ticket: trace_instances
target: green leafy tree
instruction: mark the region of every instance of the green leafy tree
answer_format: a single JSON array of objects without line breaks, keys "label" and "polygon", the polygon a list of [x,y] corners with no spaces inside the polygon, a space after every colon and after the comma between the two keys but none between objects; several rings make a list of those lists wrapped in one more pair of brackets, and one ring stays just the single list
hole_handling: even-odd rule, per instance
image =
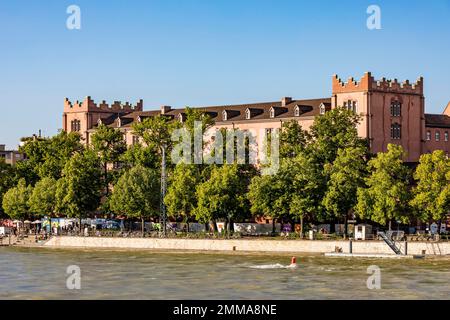
[{"label": "green leafy tree", "polygon": [[197,205],[197,199],[195,189],[197,185],[201,182],[201,174],[199,166],[200,165],[179,163],[175,168],[170,177],[168,190],[164,200],[167,206],[169,216],[176,217],[183,217],[184,221],[188,224],[188,232],[189,230],[189,221],[193,214],[194,209]]},{"label": "green leafy tree", "polygon": [[126,150],[126,144],[124,140],[123,134],[120,130],[113,128],[107,126],[102,124],[100,125],[92,136],[91,141],[91,145],[93,150],[97,155],[99,157],[101,166],[103,170],[103,181],[105,196],[109,196],[109,186],[111,182],[111,173],[109,175],[108,164],[113,164],[118,162],[121,156]]},{"label": "green leafy tree", "polygon": [[387,152],[382,153],[378,153],[376,157],[370,160],[368,164],[369,175],[365,180],[366,187],[359,187],[357,193],[358,202],[356,206],[356,213],[363,219],[368,219],[385,226],[389,221],[389,230],[393,219],[407,223],[410,218],[408,213],[409,209],[410,193],[409,188],[410,170],[403,162],[404,151],[402,147],[394,144],[389,144]]},{"label": "green leafy tree", "polygon": [[141,122],[137,122],[133,124],[133,131],[137,136],[141,138],[145,146],[154,152],[161,154],[163,148],[166,148],[166,152],[171,149],[172,144],[171,137],[173,130],[180,127],[179,122],[174,122],[168,117],[162,115],[146,118]]},{"label": "green leafy tree", "polygon": [[81,137],[78,133],[74,132],[69,133],[63,131],[50,138],[33,137],[31,138],[23,138],[23,144],[18,150],[26,155],[26,160],[17,163],[17,173],[20,178],[25,178],[28,183],[33,185],[40,179],[46,177],[51,177],[55,179],[59,179],[63,169],[68,160],[77,152],[81,152],[84,148],[80,141]]},{"label": "green leafy tree", "polygon": [[78,217],[80,221],[80,227],[82,217],[89,213],[95,212],[100,203],[101,195],[101,172],[98,157],[91,151],[75,154],[66,164],[62,173],[62,178],[58,180],[56,192],[56,196],[57,202],[56,211],[64,214],[70,217]]},{"label": "green leafy tree", "polygon": [[158,174],[156,170],[137,165],[122,175],[115,186],[112,194],[110,198],[110,206],[113,211],[120,214],[124,214],[130,218],[137,218],[141,219],[142,235],[144,235],[144,219],[149,217],[158,215],[159,199],[159,193],[160,183]]},{"label": "green leafy tree", "polygon": [[323,115],[315,118],[314,122],[310,129],[310,133],[312,137],[312,142],[309,147],[310,148],[309,152],[315,156],[318,162],[324,164],[333,162],[336,158],[338,154],[338,150],[353,147],[367,146],[367,141],[358,136],[357,128],[360,118],[357,114],[344,108],[338,107],[327,112]]},{"label": "green leafy tree", "polygon": [[438,221],[442,221],[450,210],[450,161],[442,150],[437,150],[430,154],[424,154],[420,157],[419,164],[414,173],[414,178],[417,182],[417,186],[413,190],[414,197],[410,203],[416,210],[419,219],[423,222],[433,220]]},{"label": "green leafy tree", "polygon": [[48,140],[43,138],[33,137],[35,138],[22,138],[22,142],[23,144],[19,147],[19,151],[26,156],[26,160],[18,162],[16,165],[17,174],[19,179],[21,178],[25,179],[27,184],[34,185],[40,178],[40,169],[44,161],[47,150]]},{"label": "green leafy tree", "polygon": [[61,132],[47,140],[44,144],[45,148],[43,161],[40,165],[39,170],[39,178],[50,177],[57,180],[61,177],[62,171],[68,161],[75,153],[84,151],[84,147],[81,143],[81,137],[79,133],[75,132],[68,133],[62,130]]},{"label": "green leafy tree", "polygon": [[323,191],[325,188],[325,179],[322,173],[322,167],[317,163],[313,157],[305,153],[302,153],[292,160],[286,163],[283,170],[288,171],[292,169],[293,173],[291,198],[289,203],[289,207],[292,217],[300,220],[300,233],[303,237],[304,223],[304,217],[308,218],[310,221],[323,219],[323,207],[321,203]]},{"label": "green leafy tree", "polygon": [[[250,208],[251,213],[255,216],[267,218],[266,217],[272,218],[273,226],[272,232],[275,232],[275,224],[276,220],[286,217],[286,210],[279,210],[278,206],[280,202],[278,199],[282,196],[284,183],[274,175],[258,175],[253,178],[249,187],[249,191],[247,195],[251,205]],[[282,207],[282,209],[286,209],[288,207]]]},{"label": "green leafy tree", "polygon": [[302,152],[293,158],[286,158],[281,160],[280,168],[276,174],[259,176],[254,177],[249,188],[248,197],[251,204],[251,211],[254,215],[273,218],[274,224],[276,220],[300,221],[300,233],[303,234],[303,224],[305,216],[311,219],[318,216],[321,211],[320,200],[320,191],[323,187],[323,178],[321,174],[321,167],[316,164],[312,158]]},{"label": "green leafy tree", "polygon": [[37,182],[32,191],[29,198],[28,203],[30,210],[33,214],[40,216],[51,216],[56,213],[56,200],[57,180],[51,177],[46,177],[41,180]]},{"label": "green leafy tree", "polygon": [[332,164],[327,164],[325,168],[326,175],[329,177],[325,195],[323,199],[323,204],[326,210],[331,213],[337,218],[344,218],[345,226],[344,236],[347,235],[347,222],[349,214],[354,208],[357,202],[357,190],[365,185],[364,177],[367,175],[367,162],[368,149],[361,147],[350,147],[345,149],[339,149],[337,157]]},{"label": "green leafy tree", "polygon": [[15,186],[17,184],[16,173],[15,167],[5,163],[4,159],[0,159],[0,217],[4,214],[2,206],[2,202],[4,194],[11,188]]},{"label": "green leafy tree", "polygon": [[12,219],[23,220],[29,216],[29,211],[28,200],[30,196],[31,191],[31,187],[26,185],[26,181],[22,178],[18,182],[17,186],[10,189],[5,193],[3,197],[3,201],[2,205],[5,213]]},{"label": "green leafy tree", "polygon": [[279,151],[282,158],[294,157],[298,155],[303,152],[307,144],[310,137],[308,132],[302,129],[301,125],[295,120],[290,120],[292,121],[282,122],[282,128],[280,134],[280,144]]},{"label": "green leafy tree", "polygon": [[198,220],[203,222],[214,221],[218,219],[225,220],[227,233],[229,234],[231,221],[240,218],[244,218],[248,215],[249,205],[245,195],[248,189],[249,179],[241,172],[236,164],[231,165],[213,166],[209,180],[197,186],[196,192],[198,204],[194,211]]},{"label": "green leafy tree", "polygon": [[121,156],[120,161],[124,164],[126,168],[130,168],[137,165],[141,165],[148,168],[157,168],[159,165],[158,161],[159,161],[158,157],[156,153],[150,149],[145,147],[140,144],[134,144],[128,148],[126,152]]}]

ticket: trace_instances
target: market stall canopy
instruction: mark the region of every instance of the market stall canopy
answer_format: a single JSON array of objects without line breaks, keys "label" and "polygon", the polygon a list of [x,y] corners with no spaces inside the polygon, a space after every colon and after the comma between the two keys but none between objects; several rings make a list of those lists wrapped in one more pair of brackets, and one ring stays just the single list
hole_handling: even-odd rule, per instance
[{"label": "market stall canopy", "polygon": [[30,224],[32,222],[28,220],[25,220],[24,223],[26,224]]},{"label": "market stall canopy", "polygon": [[33,224],[40,224],[43,222],[39,220],[36,220],[31,223]]}]

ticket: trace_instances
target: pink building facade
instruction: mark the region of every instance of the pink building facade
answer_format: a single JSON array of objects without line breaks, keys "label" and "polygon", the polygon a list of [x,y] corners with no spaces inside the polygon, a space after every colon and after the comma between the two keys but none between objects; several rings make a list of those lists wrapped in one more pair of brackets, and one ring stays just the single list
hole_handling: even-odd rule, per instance
[{"label": "pink building facade", "polygon": [[[268,130],[281,127],[284,121],[297,120],[305,130],[309,129],[315,118],[338,106],[351,109],[362,117],[357,131],[361,137],[369,139],[371,151],[374,153],[386,151],[389,143],[400,144],[406,151],[405,162],[417,162],[421,154],[440,149],[450,155],[450,102],[441,114],[425,114],[424,80],[420,77],[414,84],[407,81],[400,83],[396,80],[375,80],[368,71],[358,82],[351,78],[345,83],[336,76],[332,76],[332,94],[330,98],[324,98],[304,100],[296,100],[286,96],[278,101],[248,104],[196,107],[211,116],[216,125],[211,129],[230,128],[250,131],[256,133],[256,141],[260,144]],[[110,106],[104,102],[97,104],[87,96],[83,101],[72,103],[66,98],[64,103],[63,130],[70,132],[75,131],[80,133],[86,143],[90,143],[90,136],[101,123],[121,130],[128,145],[139,143],[138,139],[133,133],[132,124],[143,119],[162,114],[176,121],[184,121],[185,117],[184,109],[176,109],[169,106],[162,106],[160,110],[143,111],[143,101],[141,100],[135,104],[115,102]]]}]

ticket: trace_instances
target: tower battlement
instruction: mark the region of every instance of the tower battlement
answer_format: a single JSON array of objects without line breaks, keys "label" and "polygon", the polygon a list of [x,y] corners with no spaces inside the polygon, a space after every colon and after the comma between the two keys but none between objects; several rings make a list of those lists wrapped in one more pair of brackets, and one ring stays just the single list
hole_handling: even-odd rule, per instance
[{"label": "tower battlement", "polygon": [[399,83],[397,79],[392,80],[384,78],[376,81],[370,72],[366,72],[360,80],[358,81],[351,77],[344,83],[337,75],[333,75],[332,80],[332,94],[341,93],[369,91],[380,91],[398,93],[403,93],[423,95],[423,77],[418,78],[413,84],[408,80]]},{"label": "tower battlement", "polygon": [[72,103],[68,98],[64,98],[64,112],[77,112],[84,111],[88,112],[92,111],[97,112],[101,111],[106,112],[115,112],[120,111],[124,112],[143,111],[143,100],[141,99],[134,105],[128,102],[123,103],[119,101],[115,101],[111,104],[107,104],[105,100],[97,104],[89,95],[82,101],[76,101]]}]

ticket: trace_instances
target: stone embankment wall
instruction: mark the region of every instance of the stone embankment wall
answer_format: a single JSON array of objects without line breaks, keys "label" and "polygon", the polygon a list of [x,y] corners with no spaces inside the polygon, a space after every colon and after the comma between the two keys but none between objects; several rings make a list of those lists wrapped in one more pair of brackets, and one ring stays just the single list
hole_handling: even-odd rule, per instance
[{"label": "stone embankment wall", "polygon": [[[43,245],[43,246],[69,248],[96,248],[103,249],[107,248],[128,249],[153,249],[176,250],[215,251],[237,251],[260,252],[278,252],[319,253],[334,252],[336,247],[341,248],[344,253],[349,253],[349,241],[299,240],[261,240],[255,239],[247,240],[243,239],[237,240],[188,239],[168,239],[146,238],[117,238],[95,237],[53,237]],[[421,254],[425,249],[425,254],[436,255],[450,255],[450,242],[408,242],[408,254]],[[393,252],[383,241],[352,241],[353,253],[388,254],[393,254]],[[404,248],[402,242],[401,251],[403,252]]]}]

